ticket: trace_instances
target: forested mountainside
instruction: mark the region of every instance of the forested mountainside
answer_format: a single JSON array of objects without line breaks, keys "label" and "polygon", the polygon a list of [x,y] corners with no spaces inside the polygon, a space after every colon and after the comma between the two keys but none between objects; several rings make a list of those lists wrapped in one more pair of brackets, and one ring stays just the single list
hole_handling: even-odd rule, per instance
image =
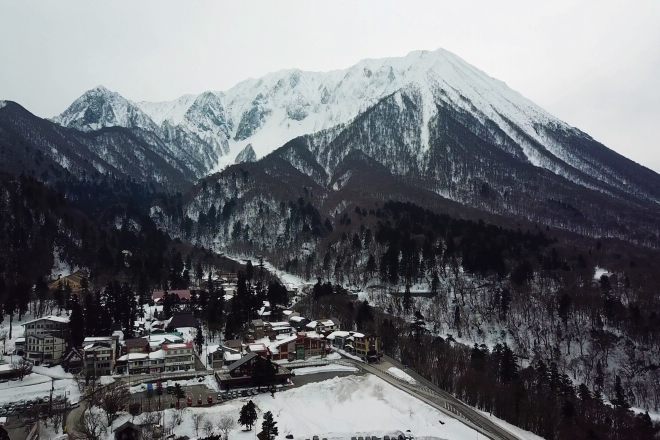
[{"label": "forested mountainside", "polygon": [[[43,302],[48,296],[47,283],[61,271],[83,270],[91,284],[99,288],[111,280],[126,284],[146,299],[153,287],[175,288],[189,282],[201,272],[202,268],[227,266],[226,262],[206,250],[171,240],[167,233],[157,228],[148,215],[148,207],[155,197],[163,199],[164,195],[152,194],[140,185],[127,182],[106,182],[97,185],[83,184],[67,187],[68,197],[31,177],[0,173],[0,246],[3,250],[0,260],[0,316],[24,315],[31,300]],[[59,308],[64,307],[64,302],[59,302]]]},{"label": "forested mountainside", "polygon": [[70,181],[99,181],[105,179],[131,180],[138,183],[146,184],[162,191],[182,191],[194,182],[196,174],[187,162],[175,157],[159,139],[148,132],[117,127],[104,128],[91,132],[85,132],[65,127],[35,116],[16,103],[5,102],[0,108],[0,170],[10,173],[30,175],[44,182],[50,183]]}]

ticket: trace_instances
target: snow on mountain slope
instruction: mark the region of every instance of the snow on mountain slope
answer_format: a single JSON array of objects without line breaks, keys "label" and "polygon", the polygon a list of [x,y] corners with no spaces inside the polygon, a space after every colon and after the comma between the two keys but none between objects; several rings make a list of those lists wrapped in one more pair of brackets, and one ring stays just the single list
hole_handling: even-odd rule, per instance
[{"label": "snow on mountain slope", "polygon": [[[223,92],[205,92],[198,95],[185,95],[172,101],[133,103],[101,87],[91,90],[73,103],[56,121],[63,125],[89,130],[114,125],[159,130],[159,134],[177,156],[186,155],[199,163],[197,175],[204,175],[235,163],[238,155],[250,144],[258,160],[296,137],[324,131],[326,137],[340,133],[340,129],[382,101],[393,97],[399,108],[414,115],[414,125],[403,139],[406,148],[413,151],[423,169],[424,159],[441,153],[431,150],[431,132],[449,115],[472,121],[472,126],[489,132],[495,143],[490,146],[511,152],[513,147],[518,159],[544,169],[585,187],[602,190],[600,183],[656,200],[660,200],[644,181],[649,179],[629,164],[622,164],[621,159],[585,134],[559,120],[500,81],[491,77],[448,51],[440,49],[434,51],[416,51],[402,57],[363,60],[348,68],[326,72],[307,72],[294,69],[271,73],[257,79],[248,79]],[[372,134],[388,121],[375,122]],[[414,96],[413,107],[404,101]],[[436,144],[433,149],[443,148]]]},{"label": "snow on mountain slope", "polygon": [[[220,167],[233,163],[236,155],[250,143],[259,159],[295,137],[315,132],[348,122],[386,96],[411,85],[421,92],[423,113],[422,144],[428,147],[428,122],[434,114],[437,105],[443,103],[476,115],[480,120],[492,120],[509,135],[520,142],[529,161],[538,166],[548,166],[543,153],[539,153],[532,144],[533,140],[545,146],[554,146],[537,126],[550,124],[570,131],[569,127],[499,81],[490,77],[450,52],[440,49],[432,52],[416,51],[402,57],[364,60],[346,69],[327,72],[306,72],[298,70],[284,70],[244,81],[224,92],[214,93],[225,106],[226,119],[222,119],[223,128],[229,128],[228,146],[231,153],[220,159]],[[188,114],[196,101],[190,94],[173,101],[160,103],[141,102],[137,104],[158,123],[181,124],[192,118]],[[554,144],[558,152],[562,149]]]},{"label": "snow on mountain slope", "polygon": [[119,126],[129,128],[138,128],[154,132],[158,132],[158,127],[147,114],[134,104],[117,93],[102,86],[99,86],[86,92],[72,103],[64,112],[53,118],[53,121],[61,125],[70,127],[85,131],[92,131],[107,127]]}]

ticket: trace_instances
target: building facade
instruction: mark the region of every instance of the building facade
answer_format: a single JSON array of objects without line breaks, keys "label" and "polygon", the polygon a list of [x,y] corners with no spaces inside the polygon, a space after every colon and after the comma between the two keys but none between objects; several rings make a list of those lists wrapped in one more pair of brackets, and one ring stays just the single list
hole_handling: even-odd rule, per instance
[{"label": "building facade", "polygon": [[69,332],[69,317],[47,316],[23,323],[25,341],[23,347],[24,357],[32,362],[36,365],[45,364],[54,364],[59,363],[66,352],[68,346]]},{"label": "building facade", "polygon": [[84,372],[87,377],[92,377],[97,378],[104,375],[110,375],[114,372],[117,352],[117,337],[87,337],[83,342],[83,366]]}]

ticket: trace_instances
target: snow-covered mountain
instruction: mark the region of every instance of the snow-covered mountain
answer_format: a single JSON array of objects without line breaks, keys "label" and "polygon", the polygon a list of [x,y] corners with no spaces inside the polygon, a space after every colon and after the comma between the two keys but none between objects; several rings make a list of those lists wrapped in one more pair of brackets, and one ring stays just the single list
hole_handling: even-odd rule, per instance
[{"label": "snow-covered mountain", "polygon": [[[441,49],[433,52],[421,51],[413,52],[404,57],[364,60],[347,69],[325,72],[307,72],[293,69],[275,72],[258,79],[249,79],[223,92],[214,93],[224,108],[223,117],[207,126],[216,126],[228,134],[227,139],[230,152],[220,163],[224,165],[233,163],[236,156],[247,144],[251,144],[259,159],[297,136],[315,132],[348,122],[386,96],[405,88],[414,87],[421,91],[423,115],[422,136],[428,137],[427,124],[439,102],[450,102],[459,109],[480,115],[481,119],[489,119],[502,126],[509,120],[524,131],[516,136],[527,136],[536,141],[545,142],[545,137],[534,128],[539,124],[554,124],[567,128],[567,126],[501,82],[490,77],[450,52]],[[186,95],[173,101],[157,103],[141,102],[137,105],[157,123],[189,124],[201,115],[197,112],[191,113],[200,97],[211,97],[210,91],[197,96]],[[525,152],[532,163],[545,164],[543,154],[528,146]],[[558,145],[552,148],[559,151]]]},{"label": "snow-covered mountain", "polygon": [[158,127],[147,114],[134,104],[116,92],[109,90],[103,86],[98,86],[86,92],[77,99],[61,114],[53,118],[53,121],[61,125],[85,131],[92,131],[115,126],[140,129],[157,132]]},{"label": "snow-covered mountain", "polygon": [[[364,60],[346,69],[324,72],[285,70],[242,82],[225,91],[188,95],[164,103],[132,102],[102,88],[90,90],[55,120],[61,124],[91,132],[114,124],[131,129],[145,140],[147,132],[155,145],[167,147],[168,153],[200,177],[236,164],[274,155],[326,190],[339,191],[353,180],[377,169],[448,200],[493,213],[519,216],[571,229],[584,228],[620,237],[650,234],[656,241],[655,214],[660,202],[660,177],[655,173],[615,153],[576,128],[567,125],[515,91],[451,53],[441,49],[434,51],[415,51],[403,57]],[[634,231],[622,229],[616,220],[622,212],[641,209],[637,219],[647,225]],[[606,226],[591,214],[616,201]]]},{"label": "snow-covered mountain", "polygon": [[185,164],[193,173],[193,178],[203,177],[217,164],[219,156],[227,151],[227,130],[222,128],[222,107],[214,94],[206,93],[192,99],[188,112],[189,116],[183,118],[175,124],[165,121],[159,125],[136,104],[117,93],[102,86],[99,86],[86,92],[72,103],[64,112],[52,119],[57,124],[87,132],[92,132],[111,127],[120,127],[131,129],[135,135],[156,146],[155,150],[164,149],[163,153]]},{"label": "snow-covered mountain", "polygon": [[157,133],[177,156],[189,156],[187,161],[199,162],[198,171],[202,175],[235,163],[238,155],[249,143],[258,159],[263,157],[296,137],[338,127],[349,123],[382,100],[392,96],[400,107],[405,97],[413,96],[418,128],[408,143],[417,145],[414,153],[421,165],[429,151],[430,122],[437,117],[439,107],[471,118],[499,138],[500,148],[510,151],[513,145],[521,160],[583,185],[594,187],[591,178],[627,191],[629,184],[628,179],[620,173],[589,156],[589,152],[565,141],[566,136],[592,141],[588,136],[562,122],[500,81],[493,78],[448,51],[440,49],[435,51],[415,51],[403,57],[364,60],[346,69],[327,72],[306,72],[298,70],[285,70],[269,74],[261,78],[246,80],[223,92],[205,92],[198,95],[185,95],[173,101],[134,103],[102,87],[88,91],[54,120],[60,124],[85,130],[93,130],[114,125],[147,130]]}]

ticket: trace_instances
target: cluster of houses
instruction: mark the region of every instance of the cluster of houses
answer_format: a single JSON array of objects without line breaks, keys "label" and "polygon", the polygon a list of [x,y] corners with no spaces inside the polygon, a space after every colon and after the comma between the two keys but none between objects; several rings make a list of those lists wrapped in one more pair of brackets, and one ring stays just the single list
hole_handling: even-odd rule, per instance
[{"label": "cluster of houses", "polygon": [[216,376],[221,385],[228,388],[245,384],[256,361],[256,356],[267,360],[273,364],[278,376],[283,378],[287,375],[286,363],[306,360],[312,357],[322,358],[333,349],[339,349],[368,361],[377,361],[382,355],[380,337],[357,332],[340,330],[336,319],[309,320],[290,310],[284,310],[285,321],[268,321],[263,319],[270,317],[269,304],[265,301],[260,314],[263,318],[251,320],[245,340],[228,340],[207,353],[208,363],[216,372]]},{"label": "cluster of houses", "polygon": [[[49,365],[62,364],[68,371],[96,378],[104,375],[119,374],[136,374],[194,370],[197,366],[191,334],[198,322],[191,313],[176,314],[168,321],[151,321],[147,330],[144,322],[137,322],[134,330],[144,335],[124,340],[122,331],[117,331],[108,336],[85,337],[81,347],[69,347],[69,317],[47,316],[24,322],[24,336],[16,339],[15,352],[30,361],[35,365]],[[181,330],[188,330],[186,335]]]},{"label": "cluster of houses", "polygon": [[135,322],[134,333],[140,336],[123,340],[116,335],[108,337],[93,337],[85,338],[81,351],[81,355],[84,360],[83,365],[84,375],[91,377],[97,377],[110,374],[154,374],[168,372],[194,370],[197,366],[195,352],[192,341],[192,332],[197,325],[197,320],[192,313],[177,313],[168,321],[153,320],[147,323],[143,321]]},{"label": "cluster of houses", "polygon": [[[135,337],[124,339],[122,330],[107,336],[85,337],[81,347],[68,347],[69,335],[69,317],[47,316],[23,323],[25,336],[16,340],[16,352],[37,365],[62,364],[69,372],[80,373],[90,378],[114,374],[155,374],[182,371],[190,371],[203,367],[197,356],[193,342],[198,321],[191,312],[177,313],[169,320],[143,319],[136,322],[132,330]],[[266,300],[258,313],[260,318],[251,321],[243,340],[226,340],[218,346],[206,350],[207,367],[216,371],[216,376],[223,386],[232,387],[249,381],[256,365],[264,360],[272,364],[277,378],[285,381],[290,375],[286,363],[306,360],[313,357],[322,358],[335,348],[368,361],[378,360],[381,355],[380,338],[355,331],[340,330],[337,319],[329,318],[310,320],[291,310],[274,312]],[[187,290],[156,291],[152,295],[153,304],[161,303],[165,295],[174,295],[176,302],[184,303],[191,300],[191,292]],[[222,287],[228,289],[227,280],[221,279]],[[275,315],[283,317],[278,320],[270,319]]]}]

